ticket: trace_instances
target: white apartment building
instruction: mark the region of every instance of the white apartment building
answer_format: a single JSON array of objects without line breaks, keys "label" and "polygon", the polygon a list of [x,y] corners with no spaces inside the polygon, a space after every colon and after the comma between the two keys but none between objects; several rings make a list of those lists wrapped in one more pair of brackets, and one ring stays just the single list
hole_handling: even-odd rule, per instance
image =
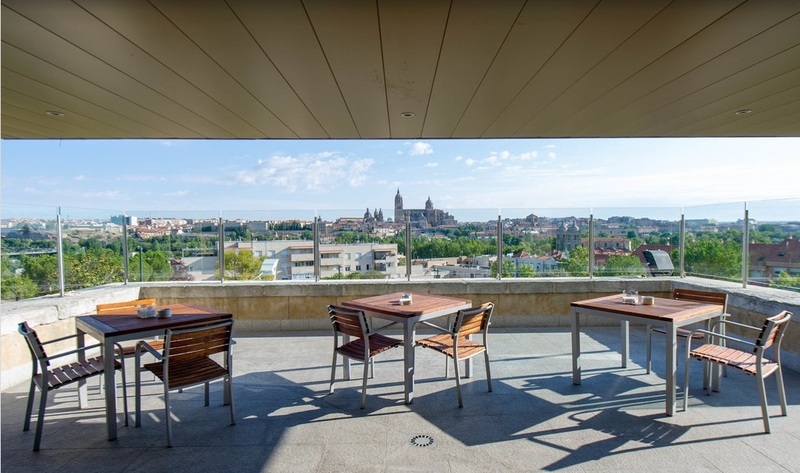
[{"label": "white apartment building", "polygon": [[[405,275],[405,268],[398,268],[397,244],[361,243],[359,244],[320,244],[320,277],[325,278],[340,274],[344,276],[353,272],[365,273],[369,271],[379,271],[385,274],[387,278],[398,278]],[[276,241],[233,241],[225,242],[225,251],[247,250],[253,252],[255,257],[269,259],[269,273],[274,274],[276,280],[305,280],[314,279],[314,261],[313,242],[306,240],[280,240]]]}]

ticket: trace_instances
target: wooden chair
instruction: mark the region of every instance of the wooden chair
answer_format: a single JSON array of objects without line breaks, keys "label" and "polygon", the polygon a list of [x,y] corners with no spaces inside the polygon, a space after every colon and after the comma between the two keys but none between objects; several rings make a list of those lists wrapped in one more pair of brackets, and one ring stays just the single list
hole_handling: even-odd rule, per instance
[{"label": "wooden chair", "polygon": [[[673,299],[691,301],[705,303],[723,305],[723,312],[721,318],[727,317],[727,293],[703,291],[676,288],[673,292]],[[647,326],[646,356],[646,371],[649,375],[651,371],[652,343],[652,336],[654,333],[662,335],[666,333],[664,327],[657,327]],[[687,339],[687,343],[690,343],[692,330],[678,327],[676,330],[677,337]],[[702,334],[696,334],[694,339],[704,339]]]},{"label": "wooden chair", "polygon": [[[153,355],[158,361],[154,363],[144,364],[142,368],[150,371],[164,383],[165,421],[168,447],[172,447],[172,417],[170,411],[170,391],[197,385],[204,384],[205,406],[209,406],[209,382],[218,379],[224,379],[224,404],[230,406],[230,415],[231,425],[235,425],[235,418],[232,387],[232,356],[231,351],[232,319],[221,323],[176,329],[166,331],[163,354],[144,341],[138,343],[139,350],[135,351],[136,368],[135,393],[136,415],[135,424],[138,428],[141,424],[141,355],[145,351]],[[220,364],[209,356],[223,352],[223,363]]]},{"label": "wooden chair", "polygon": [[[451,331],[416,341],[416,345],[433,349],[452,359],[454,365],[459,407],[463,407],[460,379],[459,366],[458,362],[483,353],[485,358],[486,373],[489,392],[492,392],[488,347],[488,330],[494,305],[490,302],[474,308],[458,311]],[[482,344],[470,339],[471,335],[482,332]]]},{"label": "wooden chair", "polygon": [[[33,451],[39,451],[48,392],[66,385],[98,375],[104,374],[104,363],[102,355],[85,359],[86,351],[98,348],[100,344],[82,347],[52,355],[48,355],[45,349],[45,345],[78,338],[77,334],[42,342],[39,338],[35,330],[31,329],[26,322],[21,322],[18,327],[19,333],[24,336],[32,357],[32,374],[24,423],[23,431],[29,430],[35,392],[38,387],[40,394],[40,399]],[[53,368],[50,364],[52,360],[71,355],[78,355],[84,357],[84,361],[78,361]],[[125,425],[128,425],[127,396],[123,388],[123,401],[125,417]],[[125,375],[124,364],[115,359],[114,366],[122,372],[123,386],[125,382]]]},{"label": "wooden chair", "polygon": [[[757,338],[753,341],[704,330],[693,331],[709,338],[709,342],[693,349],[687,343],[687,351],[684,381],[685,386],[683,407],[685,412],[688,404],[689,360],[693,358],[737,369],[758,379],[758,388],[765,432],[770,434],[770,425],[764,379],[775,373],[782,415],[787,416],[787,408],[780,356],[781,341],[792,315],[789,311],[785,311],[767,319],[761,328],[725,320],[718,322],[718,324],[738,327],[750,332],[758,332]],[[713,342],[717,340],[725,340],[733,343],[730,347]],[[766,350],[772,346],[772,360],[764,356]],[[740,346],[744,349],[734,348],[733,344]]]},{"label": "wooden chair", "polygon": [[[156,304],[156,299],[152,298],[104,304],[96,304],[96,310],[98,314],[108,314],[116,311],[128,309],[134,310],[138,307],[144,307],[154,305]],[[123,358],[133,355],[136,349],[136,344],[123,346],[121,348],[121,354]],[[153,348],[157,350],[163,350],[164,342],[161,340],[153,339],[148,341],[148,344]]]},{"label": "wooden chair", "polygon": [[[402,345],[404,341],[385,336],[370,330],[369,322],[363,311],[349,309],[329,304],[328,311],[332,325],[334,337],[334,348],[331,368],[330,393],[334,392],[335,377],[337,360],[337,355],[364,362],[364,367],[360,408],[365,409],[368,369],[374,356],[391,348]],[[339,334],[356,338],[340,345]]]}]

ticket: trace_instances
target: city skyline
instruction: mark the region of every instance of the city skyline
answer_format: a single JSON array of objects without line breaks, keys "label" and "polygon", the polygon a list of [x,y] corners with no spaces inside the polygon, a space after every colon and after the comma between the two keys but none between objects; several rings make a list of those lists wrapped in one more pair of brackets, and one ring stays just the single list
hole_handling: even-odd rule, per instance
[{"label": "city skyline", "polygon": [[391,213],[395,192],[399,188],[408,208],[422,208],[429,196],[437,209],[494,209],[554,208],[623,207],[671,207],[799,197],[794,179],[800,154],[800,138],[673,139],[535,139],[513,140],[269,140],[3,140],[2,199],[4,203],[96,209],[124,212],[303,210],[316,211],[380,209]]}]

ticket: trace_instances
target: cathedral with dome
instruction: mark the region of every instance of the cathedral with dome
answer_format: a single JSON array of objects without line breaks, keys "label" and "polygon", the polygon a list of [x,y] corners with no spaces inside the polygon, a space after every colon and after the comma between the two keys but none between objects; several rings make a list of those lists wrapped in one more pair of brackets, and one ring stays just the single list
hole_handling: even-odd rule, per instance
[{"label": "cathedral with dome", "polygon": [[439,209],[435,209],[429,195],[424,209],[405,209],[403,203],[403,198],[398,188],[395,198],[394,211],[394,221],[397,223],[405,223],[407,218],[412,225],[421,228],[437,227],[443,225],[455,225],[457,221],[448,213]]}]

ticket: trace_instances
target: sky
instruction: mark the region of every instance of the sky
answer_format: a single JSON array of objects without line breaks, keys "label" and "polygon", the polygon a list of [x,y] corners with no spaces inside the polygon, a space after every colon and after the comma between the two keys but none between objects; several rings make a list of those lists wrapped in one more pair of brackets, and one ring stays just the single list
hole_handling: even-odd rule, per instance
[{"label": "sky", "polygon": [[653,138],[647,139],[389,140],[3,140],[0,144],[4,218],[15,204],[100,210],[131,214],[137,211],[194,211],[359,210],[381,208],[387,218],[391,216],[396,191],[400,190],[406,208],[423,208],[428,196],[439,209],[491,209],[495,215],[499,209],[535,209],[621,207],[682,207],[800,197],[800,138]]}]

